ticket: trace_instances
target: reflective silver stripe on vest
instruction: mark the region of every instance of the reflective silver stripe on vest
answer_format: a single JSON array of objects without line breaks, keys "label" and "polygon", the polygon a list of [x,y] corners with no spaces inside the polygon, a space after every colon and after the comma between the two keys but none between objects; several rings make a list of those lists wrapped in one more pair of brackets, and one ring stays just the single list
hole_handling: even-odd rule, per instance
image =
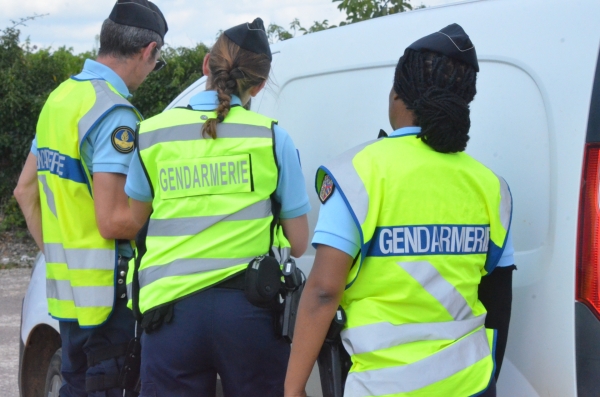
[{"label": "reflective silver stripe on vest", "polygon": [[416,362],[410,364],[374,370],[359,372],[350,372],[346,382],[344,397],[360,397],[377,396],[400,393],[406,393],[420,389],[445,379],[475,364],[481,360],[491,355],[490,348],[485,328],[482,328],[474,333],[450,345],[443,350]]},{"label": "reflective silver stripe on vest", "polygon": [[76,287],[72,287],[68,280],[52,280],[48,279],[46,283],[47,298],[68,301],[74,301],[76,307],[112,307],[114,298],[114,287],[110,286],[98,286]]},{"label": "reflective silver stripe on vest", "polygon": [[[139,150],[144,150],[158,143],[180,141],[188,141],[204,139],[201,133],[202,123],[195,123],[193,124],[181,125],[164,128],[139,134]],[[261,126],[256,126],[244,124],[221,123],[217,125],[217,138],[272,138],[272,129]]]},{"label": "reflective silver stripe on vest", "polygon": [[371,352],[417,341],[430,340],[458,340],[476,329],[484,325],[486,314],[459,321],[432,323],[411,323],[395,325],[388,322],[384,322],[355,327],[342,331],[342,340],[347,351],[351,355]]},{"label": "reflective silver stripe on vest", "polygon": [[108,249],[64,249],[62,244],[58,243],[44,243],[44,254],[48,263],[66,263],[69,269],[86,270],[114,270],[116,261],[115,251]]},{"label": "reflective silver stripe on vest", "polygon": [[510,225],[512,209],[512,199],[510,191],[507,184],[503,178],[497,175],[500,183],[500,192],[501,196],[500,211],[500,217],[502,225],[506,231]]},{"label": "reflective silver stripe on vest", "polygon": [[168,264],[148,267],[140,270],[138,274],[140,283],[140,289],[158,280],[166,277],[188,275],[214,270],[224,269],[238,265],[249,263],[254,257],[248,258],[229,258],[225,259],[221,258],[210,259],[186,258],[176,260]]},{"label": "reflective silver stripe on vest", "polygon": [[96,95],[96,101],[92,107],[80,120],[78,124],[78,132],[79,143],[80,145],[85,136],[98,120],[109,110],[116,105],[117,106],[124,106],[132,108],[134,107],[125,99],[111,90],[105,81],[101,80],[90,80],[90,82],[94,87]]},{"label": "reflective silver stripe on vest", "polygon": [[442,304],[454,319],[458,321],[473,317],[472,310],[464,298],[453,285],[446,280],[431,263],[424,261],[419,261],[415,262],[398,262],[398,265],[404,269],[408,274],[421,284],[421,286],[441,304]]},{"label": "reflective silver stripe on vest", "polygon": [[46,278],[46,294],[47,298],[69,301],[73,301],[74,300],[70,283],[68,280],[62,280],[50,279]]},{"label": "reflective silver stripe on vest", "polygon": [[356,216],[358,221],[361,225],[365,222],[369,207],[369,197],[367,191],[361,178],[358,174],[353,164],[352,159],[367,146],[377,142],[377,140],[367,142],[344,153],[333,161],[324,166],[333,174],[331,176],[338,182],[340,190],[342,190],[344,195],[349,202],[351,209]]},{"label": "reflective silver stripe on vest", "polygon": [[46,175],[42,175],[38,174],[38,179],[42,185],[43,186],[43,190],[46,196],[48,206],[55,217],[58,217],[57,214],[55,199],[54,195],[47,182],[47,180]]},{"label": "reflective silver stripe on vest", "polygon": [[229,214],[210,216],[204,216],[183,218],[165,219],[150,219],[147,236],[162,237],[185,236],[195,235],[203,231],[221,221],[240,221],[253,220],[265,218],[271,215],[271,200],[265,200],[256,203],[233,214]]}]

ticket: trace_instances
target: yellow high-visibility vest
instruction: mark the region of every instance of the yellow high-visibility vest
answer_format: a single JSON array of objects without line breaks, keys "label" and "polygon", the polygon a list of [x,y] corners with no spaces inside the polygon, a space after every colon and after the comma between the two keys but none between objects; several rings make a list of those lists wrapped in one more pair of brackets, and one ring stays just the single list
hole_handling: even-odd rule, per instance
[{"label": "yellow high-visibility vest", "polygon": [[493,375],[494,364],[493,351],[495,331],[484,328],[486,310],[477,297],[480,278],[495,266],[502,253],[510,223],[512,200],[505,181],[465,153],[439,154],[412,134],[372,141],[353,149],[318,170],[316,188],[335,186],[344,197],[361,235],[361,256],[350,272],[342,303],[347,315],[347,323],[341,338],[353,362],[345,387],[345,397],[398,396],[471,396],[485,390]]},{"label": "yellow high-visibility vest", "polygon": [[[114,305],[117,257],[116,240],[106,240],[100,235],[95,216],[93,192],[93,182],[86,164],[82,161],[81,148],[88,133],[106,114],[116,107],[132,108],[141,120],[138,111],[105,80],[93,80],[81,81],[69,79],[52,92],[42,110],[37,126],[37,140],[38,152],[37,159],[41,204],[44,251],[46,262],[48,307],[51,315],[59,320],[78,321],[81,327],[91,327],[103,324],[111,314]],[[134,135],[124,131],[121,141],[129,140],[133,145]]]},{"label": "yellow high-visibility vest", "polygon": [[[272,198],[278,184],[278,169],[274,149],[273,120],[235,105],[223,123],[217,125],[217,139],[202,137],[201,130],[205,120],[216,117],[215,111],[199,111],[183,108],[175,108],[142,122],[139,129],[138,142],[139,154],[153,192],[153,211],[150,217],[146,239],[147,251],[141,259],[138,276],[140,288],[139,295],[139,308],[142,313],[157,306],[177,300],[235,275],[242,271],[254,257],[270,253],[282,263],[290,254],[290,246],[279,225],[274,222]],[[131,277],[128,277],[128,288],[131,296]]]}]

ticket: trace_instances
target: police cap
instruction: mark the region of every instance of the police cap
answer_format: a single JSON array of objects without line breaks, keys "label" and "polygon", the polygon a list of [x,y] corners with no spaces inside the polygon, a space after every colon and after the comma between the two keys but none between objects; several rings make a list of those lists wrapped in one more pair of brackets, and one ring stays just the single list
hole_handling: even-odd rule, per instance
[{"label": "police cap", "polygon": [[268,56],[269,60],[272,60],[272,57],[267,36],[262,19],[257,17],[252,23],[244,23],[233,27],[224,31],[224,34],[232,41],[244,49],[259,54],[264,54]]},{"label": "police cap", "polygon": [[469,37],[460,25],[454,23],[444,28],[439,31],[424,37],[411,44],[408,48],[417,51],[430,51],[438,53],[463,62],[474,67],[477,72],[479,72],[479,68],[475,48]]},{"label": "police cap", "polygon": [[118,0],[109,16],[110,20],[118,24],[151,30],[159,34],[163,40],[168,30],[168,25],[160,9],[152,2],[145,0]]}]

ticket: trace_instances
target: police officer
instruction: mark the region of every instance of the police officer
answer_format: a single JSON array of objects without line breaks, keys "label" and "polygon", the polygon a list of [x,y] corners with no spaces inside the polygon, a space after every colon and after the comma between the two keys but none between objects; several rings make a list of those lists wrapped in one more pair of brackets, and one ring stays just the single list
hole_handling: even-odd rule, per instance
[{"label": "police officer", "polygon": [[117,381],[127,345],[134,333],[134,319],[126,304],[125,276],[128,261],[133,252],[130,242],[139,228],[132,218],[123,188],[134,146],[134,132],[141,116],[128,99],[150,73],[164,63],[158,59],[168,25],[158,7],[147,0],[119,0],[102,26],[97,61],[86,59],[82,72],[64,82],[51,93],[40,114],[35,138],[15,192],[30,230],[46,259],[48,304],[50,315],[59,320],[62,343],[62,373],[65,382],[60,392],[60,396],[123,396]]},{"label": "police officer", "polygon": [[[304,396],[305,385],[339,302],[346,311],[347,323],[341,335],[344,346],[353,361],[345,385],[344,396],[363,397],[383,395],[404,396],[495,396],[494,363],[495,330],[485,328],[486,309],[478,298],[478,288],[482,277],[503,265],[509,277],[514,268],[510,233],[512,199],[506,182],[464,152],[469,136],[469,104],[476,93],[475,80],[479,69],[474,46],[461,26],[454,24],[417,41],[407,48],[397,64],[393,86],[389,98],[389,118],[394,131],[391,136],[364,143],[318,169],[316,186],[322,205],[313,241],[317,249],[314,265],[302,295],[285,387],[285,397]],[[503,314],[510,305],[510,283],[504,283],[505,289],[493,299],[504,301]]]},{"label": "police officer", "polygon": [[307,213],[310,209],[297,152],[291,138],[274,120],[245,109],[244,105],[264,87],[268,78],[272,57],[262,20],[258,18],[251,23],[245,23],[224,31],[204,60],[203,71],[207,78],[207,90],[192,97],[187,108],[174,108],[141,123],[138,138],[138,154],[132,159],[125,189],[130,198],[133,215],[141,224],[148,221],[137,246],[141,257],[131,284],[134,310],[138,309],[143,315],[141,396],[214,396],[217,376],[221,378],[225,396],[281,396],[290,346],[275,334],[273,308],[253,305],[245,295],[250,277],[264,256],[275,258],[275,283],[280,283],[279,265],[291,255],[298,257],[305,251],[308,240]]}]

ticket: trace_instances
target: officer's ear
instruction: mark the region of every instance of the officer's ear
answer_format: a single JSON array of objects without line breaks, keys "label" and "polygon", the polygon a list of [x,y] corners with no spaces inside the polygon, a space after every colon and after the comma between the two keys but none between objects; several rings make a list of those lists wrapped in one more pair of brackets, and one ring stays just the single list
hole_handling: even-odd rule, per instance
[{"label": "officer's ear", "polygon": [[155,63],[156,61],[158,51],[158,46],[157,42],[151,42],[151,43],[147,45],[148,46],[142,48],[141,53],[140,51],[141,59],[146,63]]},{"label": "officer's ear", "polygon": [[210,53],[207,53],[204,58],[202,68],[203,69],[203,73],[205,76],[209,76],[210,74],[209,61],[210,57]]},{"label": "officer's ear", "polygon": [[251,87],[248,91],[248,92],[251,97],[255,97],[265,86],[266,84],[266,80],[262,80],[264,81],[258,85]]}]

